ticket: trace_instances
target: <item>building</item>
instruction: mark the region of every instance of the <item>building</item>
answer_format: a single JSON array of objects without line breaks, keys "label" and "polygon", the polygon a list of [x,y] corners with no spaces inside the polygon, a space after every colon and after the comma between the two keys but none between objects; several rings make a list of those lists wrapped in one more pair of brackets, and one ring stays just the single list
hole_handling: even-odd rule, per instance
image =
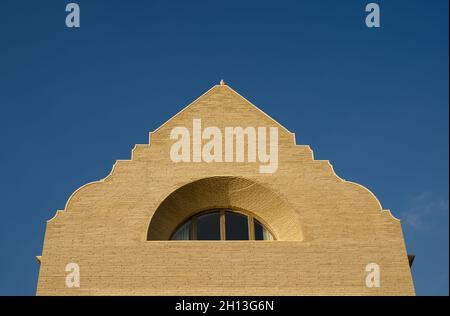
[{"label": "building", "polygon": [[[47,223],[42,256],[38,257],[40,268],[37,295],[415,295],[414,287],[400,222],[381,206],[374,194],[361,185],[346,181],[336,175],[328,161],[315,160],[310,146],[296,144],[296,136],[221,81],[149,135],[149,144],[135,145],[130,160],[118,160],[106,178],[83,186],[74,192],[67,202],[64,211],[59,211]],[[74,271],[80,284],[72,284]]]}]

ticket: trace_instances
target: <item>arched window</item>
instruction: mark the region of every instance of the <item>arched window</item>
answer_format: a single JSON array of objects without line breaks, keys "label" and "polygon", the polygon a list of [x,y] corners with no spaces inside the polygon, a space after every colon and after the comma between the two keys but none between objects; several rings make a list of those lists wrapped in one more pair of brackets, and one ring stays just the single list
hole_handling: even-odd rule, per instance
[{"label": "arched window", "polygon": [[170,240],[274,240],[273,235],[262,223],[252,216],[244,213],[229,209],[213,209],[195,215],[189,219],[178,228],[172,236]]}]

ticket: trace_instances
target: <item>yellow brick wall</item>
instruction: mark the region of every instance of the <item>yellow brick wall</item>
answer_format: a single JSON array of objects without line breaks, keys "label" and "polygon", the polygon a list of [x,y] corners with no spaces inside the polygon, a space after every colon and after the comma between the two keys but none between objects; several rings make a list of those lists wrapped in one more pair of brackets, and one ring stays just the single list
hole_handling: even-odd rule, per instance
[{"label": "yellow brick wall", "polygon": [[[215,86],[151,134],[149,144],[136,145],[130,161],[118,161],[105,179],[83,186],[70,197],[64,211],[59,211],[47,224],[37,291],[38,295],[286,295],[415,295],[400,223],[382,208],[375,196],[366,188],[339,178],[328,161],[316,161],[309,146],[296,145],[294,135],[251,104],[226,85]],[[203,126],[217,126],[222,130],[228,126],[279,126],[279,168],[274,174],[260,174],[256,163],[173,163],[170,158],[170,130],[177,125],[191,127],[193,118],[201,118]],[[203,209],[210,207],[234,207],[248,210],[263,221],[273,232],[277,241],[165,241],[182,221],[197,211],[196,207]],[[74,261],[80,266],[81,288],[67,288],[65,284],[65,265]],[[378,289],[365,287],[366,264],[376,262],[381,267],[381,285]]]}]

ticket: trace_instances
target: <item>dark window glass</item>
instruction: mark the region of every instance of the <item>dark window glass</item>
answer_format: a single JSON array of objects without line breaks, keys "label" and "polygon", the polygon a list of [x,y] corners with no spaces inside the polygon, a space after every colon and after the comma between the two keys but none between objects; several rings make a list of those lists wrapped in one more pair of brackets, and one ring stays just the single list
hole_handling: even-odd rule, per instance
[{"label": "dark window glass", "polygon": [[178,229],[177,232],[173,235],[172,240],[189,240],[191,239],[192,229],[191,220],[190,220],[187,222]]},{"label": "dark window glass", "polygon": [[197,240],[220,240],[220,217],[218,212],[213,212],[215,213],[211,213],[199,216],[197,219]]},{"label": "dark window glass", "polygon": [[263,237],[263,229],[264,229],[262,225],[255,219],[254,220],[254,226],[255,240],[264,240]]},{"label": "dark window glass", "polygon": [[258,221],[255,218],[254,220],[254,228],[255,240],[272,240],[273,238],[269,231]]},{"label": "dark window glass", "polygon": [[226,240],[249,240],[248,225],[248,220],[247,216],[235,213],[229,212],[225,212],[225,218],[226,236]]}]

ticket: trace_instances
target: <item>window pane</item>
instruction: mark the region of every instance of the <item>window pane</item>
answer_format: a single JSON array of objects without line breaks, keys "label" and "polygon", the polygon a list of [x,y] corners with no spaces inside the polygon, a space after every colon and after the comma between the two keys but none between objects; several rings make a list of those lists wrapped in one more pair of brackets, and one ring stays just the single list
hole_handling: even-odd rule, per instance
[{"label": "window pane", "polygon": [[255,219],[254,220],[254,226],[255,236],[255,240],[271,240],[273,239],[271,234],[270,233],[260,222]]},{"label": "window pane", "polygon": [[179,228],[175,234],[173,235],[172,240],[190,240],[192,226],[190,220],[187,222]]},{"label": "window pane", "polygon": [[197,240],[220,240],[220,217],[218,212],[213,212],[215,213],[211,213],[199,216],[197,219]]},{"label": "window pane", "polygon": [[247,216],[235,213],[230,212],[226,212],[225,215],[226,239],[227,240],[249,240],[248,225],[248,220]]}]

